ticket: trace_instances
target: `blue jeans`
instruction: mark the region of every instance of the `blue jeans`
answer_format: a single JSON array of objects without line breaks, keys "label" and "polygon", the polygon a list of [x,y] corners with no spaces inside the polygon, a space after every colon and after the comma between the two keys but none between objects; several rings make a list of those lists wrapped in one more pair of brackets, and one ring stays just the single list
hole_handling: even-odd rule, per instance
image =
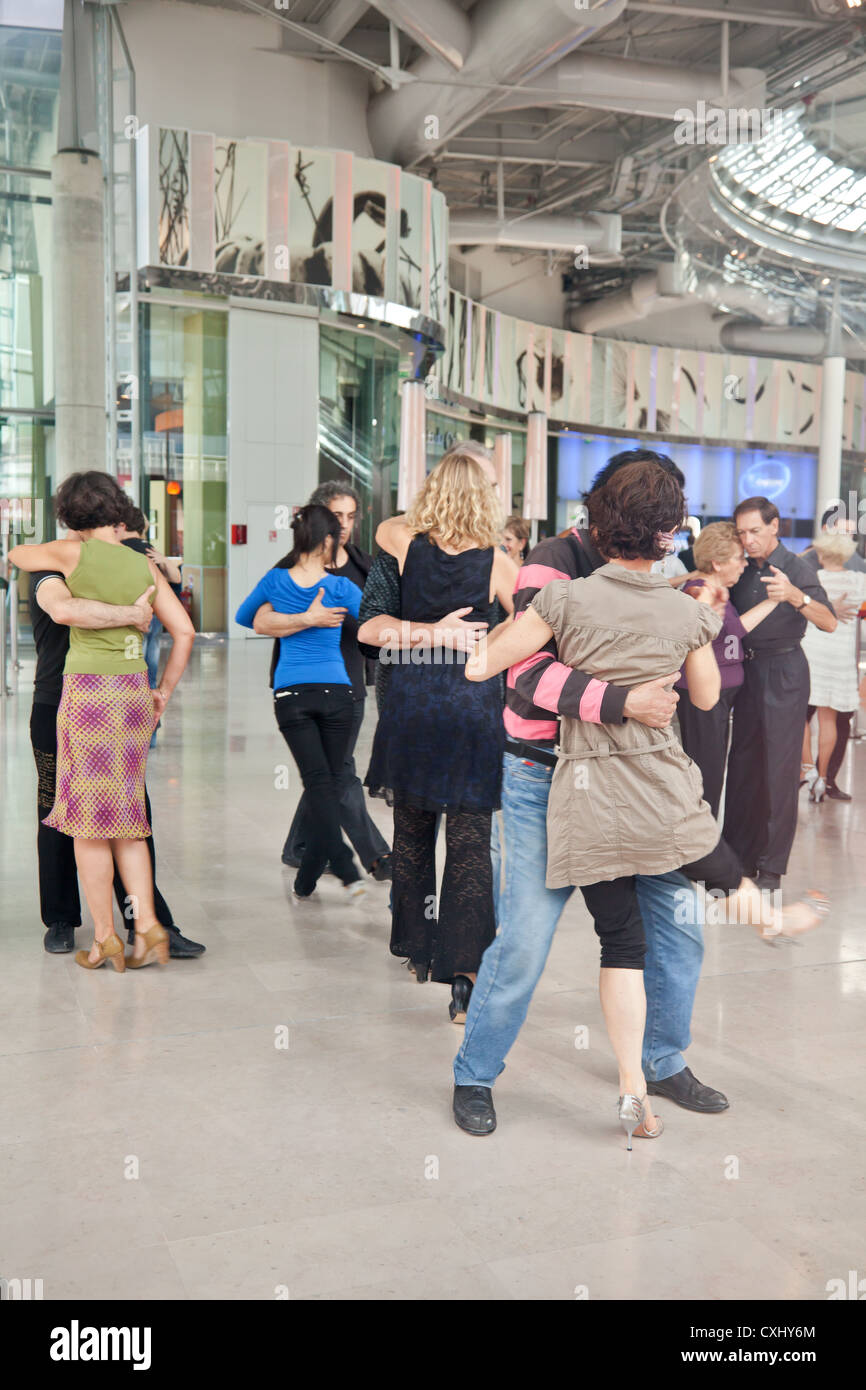
[{"label": "blue jeans", "polygon": [[[505,753],[502,798],[505,865],[496,902],[498,933],[483,957],[468,1009],[463,1042],[454,1063],[455,1084],[492,1086],[525,1019],[533,993],[544,968],[558,921],[574,889],[545,887],[547,853],[546,816],[553,769]],[[683,874],[677,871],[659,876],[637,876],[636,885],[647,943],[644,977],[647,1000],[647,1014],[642,1061],[646,1079],[660,1081],[678,1073],[686,1064],[681,1052],[690,1044],[690,1020],[703,957],[702,929],[694,887]],[[497,853],[494,858],[495,888]]]},{"label": "blue jeans", "polygon": [[151,626],[143,641],[143,653],[148,673],[148,682],[151,689],[157,688],[161,641],[163,626],[160,620],[154,616],[151,622]]}]

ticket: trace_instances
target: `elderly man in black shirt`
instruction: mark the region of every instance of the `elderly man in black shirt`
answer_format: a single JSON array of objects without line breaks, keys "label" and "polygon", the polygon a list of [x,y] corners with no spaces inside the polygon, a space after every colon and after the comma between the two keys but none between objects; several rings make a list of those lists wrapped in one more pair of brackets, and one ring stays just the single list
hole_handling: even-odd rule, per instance
[{"label": "elderly man in black shirt", "polygon": [[744,639],[747,656],[744,681],[734,706],[732,743],[728,768],[724,836],[742,861],[745,873],[756,878],[760,887],[775,890],[785,872],[796,828],[800,759],[810,686],[809,668],[800,644],[809,620],[826,632],[836,627],[835,614],[813,568],[778,542],[779,511],[767,498],[757,497],[742,501],[734,512],[734,523],[747,555],[746,570],[730,591],[731,603],[742,614],[767,597],[778,600],[779,606]]}]

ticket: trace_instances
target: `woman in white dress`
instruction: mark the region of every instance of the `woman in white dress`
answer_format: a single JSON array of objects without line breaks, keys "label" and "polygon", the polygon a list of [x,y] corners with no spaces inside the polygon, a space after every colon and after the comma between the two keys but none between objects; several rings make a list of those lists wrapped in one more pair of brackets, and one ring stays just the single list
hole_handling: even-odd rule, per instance
[{"label": "woman in white dress", "polygon": [[[803,749],[803,778],[809,786],[810,800],[821,802],[827,791],[827,771],[837,738],[837,713],[851,713],[859,707],[858,676],[856,649],[859,618],[839,623],[833,632],[821,632],[810,623],[801,645],[809,664],[811,683],[809,705],[817,708],[818,724],[817,768],[813,761],[810,724],[806,724]],[[813,543],[820,562],[819,579],[832,603],[866,601],[866,573],[846,569],[845,564],[854,552],[856,542],[848,536],[838,533],[822,533]]]}]

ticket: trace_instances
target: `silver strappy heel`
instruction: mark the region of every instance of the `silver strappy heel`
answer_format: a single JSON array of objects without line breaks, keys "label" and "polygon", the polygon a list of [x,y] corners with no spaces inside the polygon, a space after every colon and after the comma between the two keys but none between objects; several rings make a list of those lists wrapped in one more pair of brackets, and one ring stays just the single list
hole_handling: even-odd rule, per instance
[{"label": "silver strappy heel", "polygon": [[645,1122],[646,1117],[645,1104],[646,1095],[643,1099],[631,1094],[626,1094],[619,1097],[618,1106],[618,1116],[628,1136],[627,1150],[632,1151],[632,1137],[636,1129],[644,1127],[644,1134],[638,1136],[652,1139],[660,1136],[664,1128],[663,1121],[658,1116],[655,1130],[647,1130]]}]

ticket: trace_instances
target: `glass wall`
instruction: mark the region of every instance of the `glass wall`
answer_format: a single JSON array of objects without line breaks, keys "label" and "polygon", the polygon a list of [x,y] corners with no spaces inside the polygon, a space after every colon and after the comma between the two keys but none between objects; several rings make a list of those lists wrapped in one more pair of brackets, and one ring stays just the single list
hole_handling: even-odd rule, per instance
[{"label": "glass wall", "polygon": [[353,331],[324,324],[320,326],[319,479],[345,481],[357,491],[362,501],[354,538],[363,549],[372,550],[376,527],[381,519],[392,514],[396,507],[397,475],[399,454],[401,353],[397,346],[379,337],[375,331],[360,327]]},{"label": "glass wall", "polygon": [[227,359],[227,314],[219,309],[152,302],[141,305],[141,354],[142,504],[151,522],[151,535],[158,550],[183,559],[184,600],[199,631],[225,631],[226,617]]},{"label": "glass wall", "polygon": [[[4,171],[0,175],[0,554],[19,541],[51,540],[55,533],[50,483],[54,473],[51,215],[50,159],[55,149],[60,63],[60,33],[0,24],[0,138]],[[26,576],[19,581],[19,623],[28,626]]]}]

